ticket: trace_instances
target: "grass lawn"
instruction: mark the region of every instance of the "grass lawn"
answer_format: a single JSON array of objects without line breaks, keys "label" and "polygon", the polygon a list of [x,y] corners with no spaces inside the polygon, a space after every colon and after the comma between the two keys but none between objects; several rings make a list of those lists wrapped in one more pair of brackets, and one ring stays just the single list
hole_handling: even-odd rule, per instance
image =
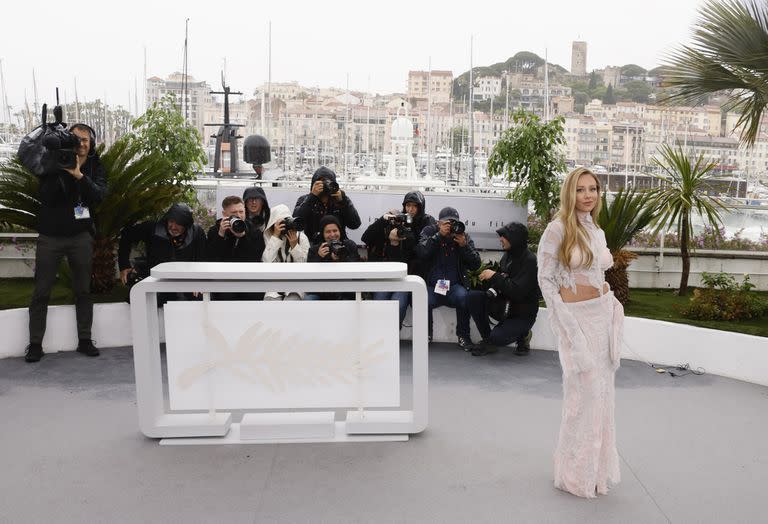
[{"label": "grass lawn", "polygon": [[[0,280],[0,309],[24,308],[29,306],[34,286],[33,278],[5,278]],[[65,305],[74,303],[72,292],[67,286],[58,281],[53,288],[51,295],[50,305]],[[109,294],[93,295],[94,303],[119,302],[126,301],[128,294],[127,288],[118,283]]]},{"label": "grass lawn", "polygon": [[[702,327],[742,333],[757,336],[768,337],[768,317],[739,322],[729,321],[700,321],[683,318],[673,306],[683,306],[689,301],[691,295],[684,297],[678,297],[672,289],[630,289],[630,301],[625,308],[625,315],[687,324]],[[0,309],[22,308],[28,307],[33,289],[33,279],[13,278],[15,279],[0,279]],[[126,288],[118,283],[111,293],[103,295],[93,295],[94,303],[125,302],[128,293]],[[58,281],[51,294],[51,305],[73,304],[70,289]],[[768,292],[758,292],[762,296],[768,300]]]}]

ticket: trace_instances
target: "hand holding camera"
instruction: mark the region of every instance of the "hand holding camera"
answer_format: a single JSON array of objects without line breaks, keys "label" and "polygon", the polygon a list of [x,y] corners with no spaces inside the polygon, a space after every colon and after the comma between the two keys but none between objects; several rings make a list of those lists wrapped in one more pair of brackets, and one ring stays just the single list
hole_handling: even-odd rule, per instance
[{"label": "hand holding camera", "polygon": [[246,233],[246,222],[234,214],[232,216],[223,218],[219,225],[219,236],[223,238],[229,232],[237,238],[242,238]]},{"label": "hand holding camera", "polygon": [[[135,280],[136,276],[136,271],[132,268],[128,268],[120,271],[120,279],[123,285],[131,287]],[[129,286],[129,281],[131,283]]]}]

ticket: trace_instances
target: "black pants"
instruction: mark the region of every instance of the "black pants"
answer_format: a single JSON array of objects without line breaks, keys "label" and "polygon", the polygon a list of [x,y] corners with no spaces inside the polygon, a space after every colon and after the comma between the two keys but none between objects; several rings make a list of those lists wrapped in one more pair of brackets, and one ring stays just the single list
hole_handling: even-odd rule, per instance
[{"label": "black pants", "polygon": [[91,331],[93,315],[93,304],[90,293],[93,241],[92,235],[86,231],[70,237],[54,237],[39,235],[37,242],[35,268],[35,286],[29,310],[29,325],[30,343],[41,344],[46,330],[47,311],[51,291],[56,279],[56,275],[63,257],[67,258],[71,272],[75,302],[78,339],[91,339]]},{"label": "black pants", "polygon": [[484,341],[495,346],[505,346],[513,342],[519,343],[523,340],[535,323],[537,310],[530,313],[511,317],[499,323],[491,330],[487,309],[487,298],[485,292],[480,290],[471,290],[467,300],[470,313]]}]

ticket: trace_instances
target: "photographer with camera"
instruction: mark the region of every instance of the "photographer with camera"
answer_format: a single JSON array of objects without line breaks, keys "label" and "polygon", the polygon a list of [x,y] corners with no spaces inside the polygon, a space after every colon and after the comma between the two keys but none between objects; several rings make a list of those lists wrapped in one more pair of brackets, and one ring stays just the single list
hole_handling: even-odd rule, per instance
[{"label": "photographer with camera", "polygon": [[[118,261],[121,282],[130,288],[137,282],[149,275],[151,268],[161,263],[178,261],[191,262],[199,262],[206,261],[206,235],[202,228],[194,222],[192,209],[186,204],[178,203],[172,205],[159,221],[147,221],[124,228],[121,232],[118,250]],[[170,300],[189,300],[197,297],[197,293],[159,293],[157,304],[161,305]],[[145,258],[136,260],[132,266],[130,259],[131,247],[141,242],[145,245]]]},{"label": "photographer with camera", "polygon": [[[367,246],[368,261],[402,262],[408,264],[408,274],[426,277],[420,260],[416,256],[416,249],[419,239],[419,234],[426,226],[435,224],[434,218],[425,213],[425,196],[419,191],[411,191],[405,195],[402,204],[402,212],[393,211],[384,215],[372,223],[362,235],[362,241]],[[374,300],[397,300],[399,304],[399,319],[401,328],[406,314],[407,308],[411,301],[411,292],[375,292],[373,296]]]},{"label": "photographer with camera", "polygon": [[428,334],[431,341],[433,329],[433,319],[432,310],[436,307],[445,305],[456,309],[458,345],[467,352],[474,348],[470,339],[469,312],[467,306],[467,296],[470,285],[467,270],[474,270],[480,267],[480,257],[455,208],[445,207],[440,211],[437,224],[428,226],[422,230],[419,244],[416,251],[427,272],[428,303]]},{"label": "photographer with camera", "polygon": [[[77,330],[79,341],[77,351],[88,356],[98,356],[99,352],[91,338],[93,305],[90,293],[94,230],[93,221],[93,208],[101,202],[106,192],[106,173],[95,150],[95,131],[85,124],[74,124],[67,132],[60,121],[60,108],[57,107],[57,126],[52,132],[43,125],[42,130],[51,134],[43,136],[42,146],[36,146],[40,170],[34,172],[39,175],[39,198],[41,206],[37,219],[38,236],[36,247],[35,274],[35,287],[29,309],[29,342],[25,357],[26,362],[38,362],[43,356],[42,343],[46,328],[47,312],[50,295],[62,258],[67,258],[72,275],[72,283],[75,299]],[[19,156],[26,166],[24,155],[20,148]]]},{"label": "photographer with camera", "polygon": [[[338,219],[332,215],[326,215],[320,222],[320,233],[316,241],[310,248],[308,262],[359,262],[360,259],[356,243],[348,238],[342,238],[341,231],[341,225]],[[305,300],[347,300],[356,298],[354,293],[328,293],[316,294],[306,294]]]},{"label": "photographer with camera", "polygon": [[258,245],[254,244],[251,232],[251,223],[246,218],[245,204],[239,196],[227,196],[222,202],[223,215],[209,230],[207,234],[207,256],[209,261],[224,262],[261,262],[264,242],[263,237]]},{"label": "photographer with camera", "polygon": [[255,246],[257,246],[257,257],[260,262],[265,248],[264,233],[270,217],[270,208],[264,190],[260,187],[253,186],[245,189],[242,198],[245,204],[246,220],[249,224],[248,235]]},{"label": "photographer with camera", "polygon": [[[284,203],[271,208],[269,221],[264,233],[265,249],[261,261],[268,263],[283,263],[306,262],[310,244],[308,239],[303,230],[304,225],[300,218],[291,216],[289,208]],[[284,292],[270,291],[265,294],[264,300],[300,300],[304,298],[304,292]]]},{"label": "photographer with camera", "polygon": [[297,200],[293,215],[302,218],[305,226],[304,232],[310,240],[314,242],[320,230],[320,220],[327,215],[335,216],[340,224],[341,238],[347,238],[346,228],[357,229],[361,224],[360,218],[351,200],[338,185],[335,172],[324,166],[320,166],[313,174],[311,184],[311,192],[301,197]]},{"label": "photographer with camera", "polygon": [[[487,268],[479,274],[480,280],[488,286],[486,290],[474,290],[469,293],[468,302],[470,313],[482,337],[482,342],[472,349],[473,356],[482,356],[498,351],[498,347],[516,342],[515,355],[522,356],[527,355],[530,349],[528,345],[529,333],[535,322],[539,307],[538,302],[540,293],[537,281],[537,262],[535,254],[528,249],[528,231],[526,226],[515,222],[511,222],[496,230],[504,253],[501,259],[498,272]],[[496,326],[491,330],[489,322],[489,315],[497,321]]]}]

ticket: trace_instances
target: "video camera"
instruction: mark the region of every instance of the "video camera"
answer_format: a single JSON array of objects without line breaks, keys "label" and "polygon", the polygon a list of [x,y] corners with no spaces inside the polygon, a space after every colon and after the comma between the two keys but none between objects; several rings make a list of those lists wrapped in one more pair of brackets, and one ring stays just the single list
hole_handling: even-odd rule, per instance
[{"label": "video camera", "polygon": [[47,124],[47,104],[43,104],[41,115],[41,125],[23,138],[19,147],[18,154],[20,160],[24,166],[37,176],[42,176],[61,169],[70,169],[77,166],[77,154],[76,150],[80,142],[79,137],[66,129],[66,125],[63,121],[63,110],[59,103],[58,89],[56,89],[57,104],[53,110],[55,121]]},{"label": "video camera", "polygon": [[342,241],[338,240],[332,240],[327,242],[329,250],[329,254],[336,255],[339,260],[345,260],[349,255],[347,247]]},{"label": "video camera", "polygon": [[406,213],[398,213],[400,214],[390,215],[388,219],[390,226],[397,229],[398,237],[402,238],[413,237],[413,216]]}]

